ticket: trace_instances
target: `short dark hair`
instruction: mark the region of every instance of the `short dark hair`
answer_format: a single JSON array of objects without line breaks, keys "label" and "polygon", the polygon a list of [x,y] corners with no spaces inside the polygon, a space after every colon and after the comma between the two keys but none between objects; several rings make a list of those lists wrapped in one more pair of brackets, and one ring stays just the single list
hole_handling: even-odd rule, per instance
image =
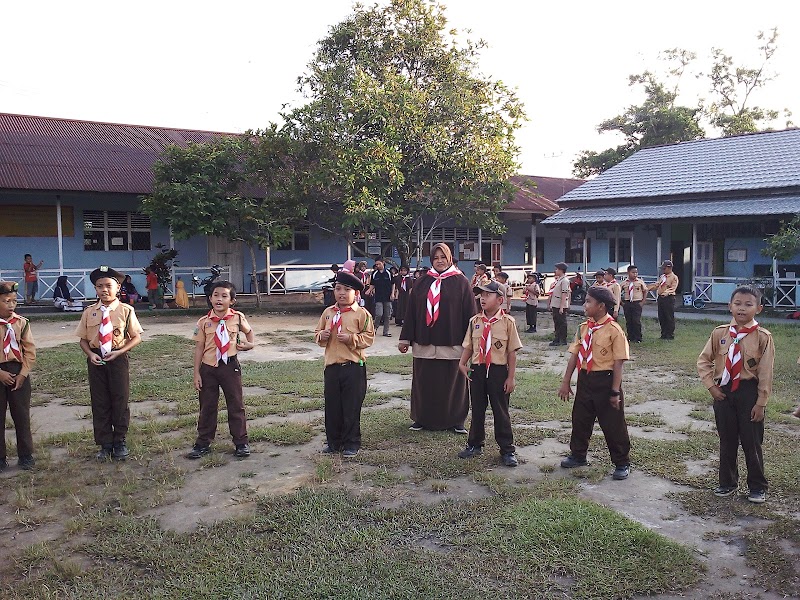
[{"label": "short dark hair", "polygon": [[507,280],[509,279],[509,277],[508,273],[502,271],[495,276],[500,277],[502,277]]},{"label": "short dark hair", "polygon": [[229,290],[232,301],[236,299],[236,288],[234,284],[229,281],[221,280],[213,283],[209,290],[209,297],[213,294],[214,290],[218,288],[224,288]]},{"label": "short dark hair", "polygon": [[608,314],[612,314],[616,305],[615,300],[609,288],[597,286],[599,287],[592,287],[587,291],[587,295],[592,297],[592,298],[605,305]]},{"label": "short dark hair", "polygon": [[736,288],[731,295],[730,299],[731,303],[737,294],[752,295],[757,301],[758,305],[762,305],[763,294],[757,287],[749,285],[743,285]]},{"label": "short dark hair", "polygon": [[606,274],[614,275],[618,274],[617,273],[615,269],[611,267],[608,267],[604,269],[604,270]]},{"label": "short dark hair", "polygon": [[481,269],[485,272],[487,270],[487,266],[486,265],[482,263],[477,263],[474,268],[477,269]]},{"label": "short dark hair", "polygon": [[25,253],[24,258],[30,258],[28,257],[32,258],[32,255],[30,254],[26,254]]},{"label": "short dark hair", "polygon": [[638,267],[635,265],[632,264],[628,266],[626,270],[629,272],[634,269],[638,270]]}]

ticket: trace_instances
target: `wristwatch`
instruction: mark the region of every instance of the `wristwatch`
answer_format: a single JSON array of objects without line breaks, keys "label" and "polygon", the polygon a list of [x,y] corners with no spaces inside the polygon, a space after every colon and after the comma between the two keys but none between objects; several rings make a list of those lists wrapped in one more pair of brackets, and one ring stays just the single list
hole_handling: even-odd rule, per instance
[{"label": "wristwatch", "polygon": [[617,390],[611,390],[610,392],[610,396],[613,397],[619,397],[621,394],[621,392]]}]

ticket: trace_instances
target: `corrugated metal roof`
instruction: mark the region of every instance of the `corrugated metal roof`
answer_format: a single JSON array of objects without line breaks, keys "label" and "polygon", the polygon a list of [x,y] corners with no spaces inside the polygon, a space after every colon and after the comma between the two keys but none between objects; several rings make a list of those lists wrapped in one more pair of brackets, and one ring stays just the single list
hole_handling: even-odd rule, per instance
[{"label": "corrugated metal roof", "polygon": [[172,144],[184,146],[189,142],[205,142],[221,136],[238,134],[84,121],[0,113],[0,189],[49,190],[146,194],[152,191],[152,166],[165,147]]},{"label": "corrugated metal roof", "polygon": [[736,191],[782,189],[800,186],[800,129],[790,129],[782,131],[765,132],[722,138],[701,140],[643,149],[581,186],[567,193],[559,202],[568,208],[574,201],[683,196]]},{"label": "corrugated metal roof", "polygon": [[712,200],[688,202],[644,203],[586,208],[567,208],[543,220],[542,224],[555,226],[564,225],[588,225],[606,223],[637,223],[689,219],[698,219],[792,215],[800,213],[800,194],[774,197],[750,198],[742,198],[726,200]]},{"label": "corrugated metal roof", "polygon": [[585,180],[520,175],[511,177],[511,183],[515,190],[514,199],[506,206],[505,211],[513,211],[528,212],[540,214],[551,214],[559,210],[557,200],[566,193],[582,184]]}]

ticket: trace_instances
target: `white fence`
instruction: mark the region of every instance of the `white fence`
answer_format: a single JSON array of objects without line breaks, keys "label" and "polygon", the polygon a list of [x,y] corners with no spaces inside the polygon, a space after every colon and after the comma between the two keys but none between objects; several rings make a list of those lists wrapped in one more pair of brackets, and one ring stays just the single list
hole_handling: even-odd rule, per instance
[{"label": "white fence", "polygon": [[723,303],[729,303],[731,295],[736,288],[743,285],[755,286],[761,290],[764,295],[764,304],[774,308],[797,309],[798,305],[800,284],[800,278],[777,278],[767,277],[757,278],[705,277],[696,277],[694,284],[694,296],[706,302]]}]

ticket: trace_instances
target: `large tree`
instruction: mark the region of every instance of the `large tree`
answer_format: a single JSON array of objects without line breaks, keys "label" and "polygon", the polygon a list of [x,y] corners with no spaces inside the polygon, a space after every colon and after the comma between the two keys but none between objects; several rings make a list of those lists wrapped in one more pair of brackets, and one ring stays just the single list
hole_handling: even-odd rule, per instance
[{"label": "large tree", "polygon": [[244,243],[249,251],[254,275],[257,268],[255,249],[286,242],[292,234],[292,224],[305,215],[305,207],[296,200],[287,181],[291,174],[293,153],[290,140],[276,132],[275,126],[266,130],[242,136],[224,136],[209,143],[167,147],[154,167],[153,193],[143,199],[142,210],[153,218],[169,225],[176,238],[185,239],[196,235],[217,236]]},{"label": "large tree", "polygon": [[352,15],[330,29],[330,34],[319,42],[316,54],[298,83],[308,102],[285,113],[286,131],[299,144],[298,167],[303,195],[310,201],[309,221],[351,242],[351,231],[383,229],[405,263],[431,229],[448,221],[499,231],[502,226],[497,214],[511,197],[508,181],[517,169],[514,133],[524,118],[522,106],[513,92],[502,83],[478,73],[477,58],[483,43],[459,42],[455,31],[448,31],[442,6],[422,0],[392,0],[386,7],[355,5]]},{"label": "large tree", "polygon": [[775,77],[767,69],[767,64],[776,51],[777,30],[773,29],[769,36],[759,32],[761,63],[755,67],[733,67],[733,58],[717,48],[712,48],[712,65],[709,72],[696,75],[708,79],[710,99],[698,99],[693,107],[676,105],[682,76],[697,58],[695,53],[677,48],[666,50],[662,55],[671,65],[666,80],[662,80],[651,71],[629,77],[629,85],[643,85],[646,100],[640,105],[631,106],[622,114],[602,122],[597,129],[599,133],[615,131],[625,136],[625,143],[601,152],[585,151],[580,153],[574,165],[573,172],[577,177],[587,177],[598,174],[617,164],[640,149],[665,144],[699,139],[705,136],[704,124],[726,136],[757,131],[769,127],[779,115],[777,111],[749,105],[753,92],[764,86]]}]

